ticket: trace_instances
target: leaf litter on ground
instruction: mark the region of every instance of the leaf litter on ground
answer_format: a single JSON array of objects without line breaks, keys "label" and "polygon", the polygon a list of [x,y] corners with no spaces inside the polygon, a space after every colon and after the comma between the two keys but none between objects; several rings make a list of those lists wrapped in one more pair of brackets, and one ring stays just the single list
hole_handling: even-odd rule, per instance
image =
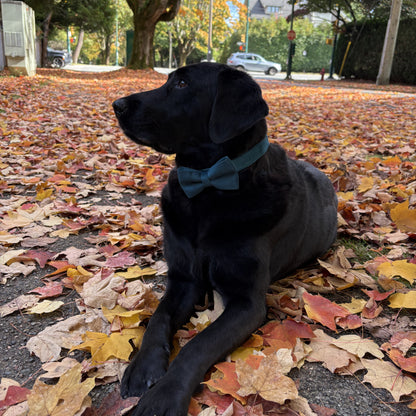
[{"label": "leaf litter on ground", "polygon": [[[101,405],[91,404],[89,393],[95,386],[119,381],[132,351],[139,346],[147,320],[152,315],[163,292],[166,267],[162,252],[162,216],[157,202],[175,158],[135,145],[123,136],[112,113],[111,102],[120,96],[161,86],[166,77],[151,71],[122,70],[106,74],[82,74],[59,70],[39,70],[35,78],[0,76],[0,193],[0,282],[4,288],[23,287],[23,292],[0,303],[0,320],[21,317],[17,331],[25,334],[31,318],[46,323],[42,331],[30,335],[25,347],[36,356],[38,372],[25,381],[2,376],[0,387],[0,414],[97,415],[126,413],[138,400],[121,400],[116,390],[103,399]],[[339,198],[339,238],[330,253],[317,263],[271,285],[267,298],[269,321],[223,363],[219,363],[207,374],[203,391],[193,398],[189,414],[251,414],[324,415],[335,411],[302,398],[290,372],[308,362],[319,362],[335,375],[361,377],[361,381],[390,392],[392,401],[402,401],[411,409],[416,409],[415,359],[416,327],[416,252],[414,244],[416,236],[416,89],[412,87],[377,88],[372,85],[342,82],[297,84],[274,81],[259,81],[269,106],[269,140],[283,145],[291,156],[304,159],[323,170],[331,178]],[[175,337],[172,355],[219,316],[221,305],[218,301],[214,310],[200,311]],[[31,389],[19,385],[35,383]]]}]

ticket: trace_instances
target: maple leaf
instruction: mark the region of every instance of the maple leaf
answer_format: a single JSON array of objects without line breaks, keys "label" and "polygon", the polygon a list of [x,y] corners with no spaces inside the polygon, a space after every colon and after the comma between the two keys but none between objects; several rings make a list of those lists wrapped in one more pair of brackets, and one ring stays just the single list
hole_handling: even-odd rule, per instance
[{"label": "maple leaf", "polygon": [[321,330],[314,330],[315,338],[311,339],[309,346],[312,351],[307,357],[306,360],[310,362],[323,362],[326,368],[333,373],[340,368],[348,367],[350,363],[356,361],[356,357],[348,351],[338,348],[334,343],[335,339],[326,334]]},{"label": "maple leaf", "polygon": [[312,319],[321,323],[331,329],[336,331],[335,318],[340,317],[346,317],[351,313],[346,309],[318,295],[316,296],[308,294],[310,293],[305,292],[302,297],[305,303],[305,309],[308,316]]},{"label": "maple leaf", "polygon": [[0,414],[2,414],[2,411],[6,409],[8,407],[22,402],[26,400],[28,395],[29,395],[30,391],[29,389],[23,387],[12,385],[10,385],[7,389],[7,391],[4,399],[0,401]]},{"label": "maple leaf", "polygon": [[385,343],[382,345],[382,349],[387,352],[390,359],[399,367],[403,370],[413,373],[416,373],[416,356],[406,358],[401,351],[397,348],[392,347],[390,343]]},{"label": "maple leaf", "polygon": [[47,327],[37,335],[30,338],[25,347],[32,353],[39,357],[42,362],[58,360],[60,358],[61,348],[69,349],[73,346],[82,342],[82,335],[87,331],[99,331],[103,332],[108,330],[109,325],[100,310],[90,310],[82,315],[76,315],[68,318],[51,326]]},{"label": "maple leaf", "polygon": [[359,357],[364,357],[365,354],[368,353],[378,358],[383,358],[384,354],[380,350],[378,345],[373,341],[368,339],[364,339],[357,335],[350,334],[352,335],[344,335],[333,341],[332,340],[332,344],[355,355]]},{"label": "maple leaf", "polygon": [[252,394],[258,394],[266,400],[282,404],[289,399],[296,399],[299,395],[295,384],[293,380],[283,374],[287,373],[288,367],[292,368],[294,364],[290,354],[290,350],[285,350],[289,353],[286,356],[286,363],[282,364],[282,362],[276,354],[274,354],[264,357],[260,363],[259,367],[255,369],[245,361],[236,361],[236,372],[238,377],[238,381],[241,386],[237,393],[242,396],[246,397]]},{"label": "maple leaf", "polygon": [[94,378],[89,378],[81,383],[82,372],[81,374],[82,367],[80,363],[62,375],[56,385],[50,385],[44,383],[38,379],[36,380],[31,393],[28,397],[29,412],[27,416],[50,416],[73,415],[85,409],[91,405],[91,400],[88,394],[95,386],[95,382]]},{"label": "maple leaf", "polygon": [[390,304],[388,305],[392,308],[404,308],[415,309],[416,307],[416,290],[412,290],[406,293],[397,293],[390,296],[389,299]]},{"label": "maple leaf", "polygon": [[291,319],[287,319],[282,322],[270,322],[259,330],[263,333],[262,337],[266,343],[276,349],[283,348],[294,348],[295,345],[298,338],[311,338],[315,336],[309,325],[302,322],[297,322]]},{"label": "maple leaf", "polygon": [[90,352],[93,363],[103,363],[111,358],[117,358],[126,361],[128,361],[133,349],[133,348],[129,341],[134,339],[134,343],[137,347],[141,342],[144,331],[144,327],[137,327],[139,328],[126,329],[121,332],[115,332],[108,335],[103,333],[89,332],[88,331],[82,335],[83,343],[73,347],[71,350],[78,349]]},{"label": "maple leaf", "polygon": [[54,281],[50,282],[45,282],[45,286],[36,288],[31,290],[29,293],[36,293],[40,294],[39,299],[41,299],[58,296],[62,294],[63,290],[63,286],[61,282],[57,282]]},{"label": "maple leaf", "polygon": [[389,391],[395,400],[399,401],[401,396],[410,394],[416,390],[416,383],[413,379],[402,374],[398,368],[392,363],[380,360],[361,359],[361,361],[368,372],[364,377],[364,381],[369,383],[376,388],[383,388]]},{"label": "maple leaf", "polygon": [[407,200],[401,204],[397,204],[394,208],[390,210],[390,215],[392,219],[396,224],[401,231],[407,232],[411,232],[416,233],[416,210],[412,209],[409,209],[409,201]]},{"label": "maple leaf", "polygon": [[240,401],[243,405],[247,401],[237,392],[241,387],[238,380],[236,372],[236,363],[230,362],[223,362],[217,364],[214,366],[218,371],[212,374],[211,378],[204,383],[210,388],[218,391],[224,394],[228,394]]},{"label": "maple leaf", "polygon": [[399,260],[392,262],[387,262],[380,264],[377,270],[379,274],[388,278],[388,279],[392,279],[394,277],[398,276],[407,280],[411,285],[416,279],[416,264],[412,264],[405,260]]}]

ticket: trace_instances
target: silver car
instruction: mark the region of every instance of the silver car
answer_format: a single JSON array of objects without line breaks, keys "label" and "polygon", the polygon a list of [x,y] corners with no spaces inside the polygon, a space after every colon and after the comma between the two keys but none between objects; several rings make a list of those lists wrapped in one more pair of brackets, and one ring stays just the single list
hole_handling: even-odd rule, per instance
[{"label": "silver car", "polygon": [[257,72],[263,72],[269,75],[274,75],[281,71],[281,64],[269,61],[268,61],[261,56],[257,54],[249,53],[233,53],[227,60],[227,64],[240,70],[250,71]]}]

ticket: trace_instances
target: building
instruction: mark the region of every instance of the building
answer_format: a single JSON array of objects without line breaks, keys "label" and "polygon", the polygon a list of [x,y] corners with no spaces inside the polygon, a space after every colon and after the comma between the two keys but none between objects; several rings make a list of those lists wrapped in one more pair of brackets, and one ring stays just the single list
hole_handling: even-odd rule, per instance
[{"label": "building", "polygon": [[[249,5],[250,17],[256,19],[260,19],[274,17],[276,18],[281,17],[286,18],[292,14],[292,5],[286,0],[248,0]],[[335,18],[329,13],[319,13],[313,12],[305,16],[315,25],[318,25],[323,22],[331,22]],[[304,2],[298,1],[295,7],[295,11],[302,8]]]}]

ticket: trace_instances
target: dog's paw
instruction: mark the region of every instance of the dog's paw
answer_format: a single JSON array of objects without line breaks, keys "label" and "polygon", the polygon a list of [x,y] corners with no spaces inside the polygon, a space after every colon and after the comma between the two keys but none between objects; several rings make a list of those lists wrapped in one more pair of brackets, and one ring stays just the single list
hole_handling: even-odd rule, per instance
[{"label": "dog's paw", "polygon": [[167,382],[163,379],[150,390],[143,395],[135,409],[133,411],[132,416],[187,416],[190,398],[190,395],[184,395],[178,387],[176,382]]},{"label": "dog's paw", "polygon": [[134,396],[139,397],[160,380],[165,375],[168,364],[168,357],[163,354],[157,357],[153,354],[140,354],[136,355],[127,368],[122,378],[121,385],[121,396],[125,398]]}]

